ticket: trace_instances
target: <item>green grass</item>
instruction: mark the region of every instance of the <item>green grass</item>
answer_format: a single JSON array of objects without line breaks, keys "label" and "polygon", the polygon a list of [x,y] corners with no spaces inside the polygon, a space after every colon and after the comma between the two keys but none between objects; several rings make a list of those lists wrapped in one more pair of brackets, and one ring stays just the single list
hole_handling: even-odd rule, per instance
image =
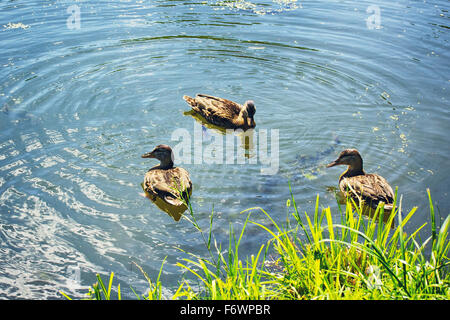
[{"label": "green grass", "polygon": [[[177,263],[180,268],[180,277],[183,272],[190,273],[196,281],[181,278],[179,287],[171,297],[162,297],[160,277],[162,268],[154,284],[141,268],[150,285],[145,299],[331,299],[450,299],[449,285],[450,280],[448,250],[450,245],[448,238],[450,216],[438,227],[436,214],[429,190],[429,222],[422,225],[409,235],[405,233],[405,226],[418,211],[416,207],[406,214],[402,212],[402,198],[397,199],[397,189],[395,205],[391,215],[385,219],[383,209],[380,205],[370,218],[363,215],[364,209],[348,198],[344,209],[338,202],[338,214],[332,215],[330,208],[320,208],[319,195],[316,199],[315,210],[311,216],[299,211],[292,193],[286,204],[287,216],[283,223],[276,222],[263,208],[252,208],[242,212],[248,215],[240,233],[236,235],[231,224],[228,247],[225,251],[214,241],[213,228],[213,212],[210,218],[209,230],[206,234],[197,223],[191,206],[189,204],[189,219],[200,233],[208,252],[208,257],[202,257],[186,252],[184,259]],[[270,235],[270,240],[260,245],[258,251],[253,255],[241,258],[239,249],[249,224],[254,225]],[[88,292],[88,299],[111,299],[112,274],[107,288],[97,274],[97,281]],[[258,222],[251,217],[261,213],[271,222],[267,226]],[[427,227],[431,229],[431,236],[422,241],[421,232]],[[118,286],[118,299],[120,299],[120,286]]]}]

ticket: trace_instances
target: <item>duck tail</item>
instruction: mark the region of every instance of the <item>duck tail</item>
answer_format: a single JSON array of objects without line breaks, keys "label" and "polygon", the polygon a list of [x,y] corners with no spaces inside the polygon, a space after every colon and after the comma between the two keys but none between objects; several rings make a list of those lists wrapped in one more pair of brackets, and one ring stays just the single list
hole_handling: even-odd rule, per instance
[{"label": "duck tail", "polygon": [[186,102],[192,106],[196,106],[196,104],[195,99],[189,96],[185,95],[184,94],[183,98]]}]

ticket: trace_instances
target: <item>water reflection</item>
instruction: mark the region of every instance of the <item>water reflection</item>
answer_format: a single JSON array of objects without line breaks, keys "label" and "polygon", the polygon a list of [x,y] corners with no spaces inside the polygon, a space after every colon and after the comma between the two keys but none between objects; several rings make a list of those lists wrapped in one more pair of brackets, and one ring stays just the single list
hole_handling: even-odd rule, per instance
[{"label": "water reflection", "polygon": [[152,196],[149,192],[145,190],[144,183],[140,183],[145,196],[147,198],[162,211],[166,213],[171,217],[177,222],[180,220],[183,214],[186,210],[188,206],[182,205],[173,205],[162,200],[161,198]]},{"label": "water reflection", "polygon": [[[376,222],[379,222],[380,216],[384,224],[390,223],[390,228],[393,229],[395,228],[395,219],[391,216],[396,214],[396,211],[389,209],[384,209],[382,213],[380,208],[378,211],[370,206],[359,203],[359,201],[352,201],[347,198],[346,194],[341,191],[338,187],[334,186],[327,186],[326,188],[327,192],[334,195],[338,204],[341,205],[347,205],[347,203],[351,204],[353,214],[357,214],[361,208],[361,215],[371,218],[376,218]],[[342,208],[340,209],[344,211],[346,209]]]},{"label": "water reflection", "polygon": [[[209,143],[212,139],[212,133],[221,136],[225,136],[228,134],[238,137],[240,142],[239,146],[244,150],[244,158],[250,158],[255,157],[257,152],[255,144],[255,129],[251,128],[246,130],[238,129],[226,129],[222,127],[212,124],[206,120],[203,116],[192,110],[187,111],[182,113],[187,116],[191,116],[196,122],[202,126],[202,140]],[[230,145],[234,148],[234,143]]]}]

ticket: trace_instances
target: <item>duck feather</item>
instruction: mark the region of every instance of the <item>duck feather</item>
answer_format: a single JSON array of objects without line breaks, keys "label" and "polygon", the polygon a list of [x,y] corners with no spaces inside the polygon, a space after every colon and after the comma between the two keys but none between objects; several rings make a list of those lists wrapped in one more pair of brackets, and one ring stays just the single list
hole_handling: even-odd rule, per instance
[{"label": "duck feather", "polygon": [[388,209],[388,206],[393,203],[394,197],[394,193],[391,187],[383,177],[377,174],[363,174],[365,175],[360,175],[348,177],[341,177],[339,184],[340,190],[345,194],[357,199],[361,198],[372,207],[376,208],[381,201],[386,204],[385,208]]},{"label": "duck feather", "polygon": [[[161,169],[157,166],[149,170],[144,177],[144,188],[153,198],[154,201],[156,196],[170,204],[176,206],[186,206],[180,199],[183,198],[187,200],[185,193],[187,192],[190,197],[192,193],[192,183],[189,177],[189,173],[184,169],[180,167],[176,167],[169,169]],[[182,190],[181,194],[179,190]]]}]

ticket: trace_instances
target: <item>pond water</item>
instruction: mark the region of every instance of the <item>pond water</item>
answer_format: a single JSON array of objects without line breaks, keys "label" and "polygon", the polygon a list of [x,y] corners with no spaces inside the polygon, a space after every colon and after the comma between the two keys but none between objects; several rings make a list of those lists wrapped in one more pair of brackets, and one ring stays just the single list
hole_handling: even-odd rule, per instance
[{"label": "pond water", "polygon": [[[428,201],[425,188],[429,188],[443,220],[448,214],[450,205],[448,198],[449,176],[450,23],[448,1],[297,1],[293,0],[205,1],[146,0],[134,1],[11,1],[0,1],[0,298],[60,299],[59,289],[74,297],[82,297],[98,272],[105,277],[113,271],[125,297],[134,298],[129,286],[143,294],[148,284],[134,261],[154,280],[165,257],[162,279],[167,297],[176,288],[182,272],[175,264],[187,256],[181,250],[207,256],[201,235],[187,219],[176,222],[140,194],[144,173],[157,162],[139,157],[158,144],[190,146],[193,155],[174,162],[190,171],[193,186],[192,204],[199,224],[207,230],[212,209],[214,213],[213,231],[217,242],[227,248],[230,223],[238,233],[247,217],[241,210],[262,206],[279,224],[286,220],[286,201],[289,197],[288,180],[301,211],[313,212],[315,198],[319,194],[323,208],[329,206],[337,214],[335,197],[328,189],[336,186],[342,168],[324,168],[346,147],[358,148],[363,157],[366,171],[382,174],[403,197],[405,211],[419,205],[419,211],[410,223],[412,229],[428,221]],[[235,137],[236,154],[227,160],[225,151],[234,135],[221,135],[183,112],[190,110],[181,97],[198,93],[212,94],[239,102],[254,99],[256,110],[255,146],[249,149],[243,165],[237,158],[243,144]],[[270,236],[257,226],[249,226],[241,247],[242,258],[257,251]],[[256,209],[251,218],[263,224],[268,222]],[[260,151],[267,140],[270,164]],[[215,164],[208,160],[207,151],[215,157]],[[261,171],[270,167],[270,175]],[[193,154],[200,149],[200,159]]]}]

